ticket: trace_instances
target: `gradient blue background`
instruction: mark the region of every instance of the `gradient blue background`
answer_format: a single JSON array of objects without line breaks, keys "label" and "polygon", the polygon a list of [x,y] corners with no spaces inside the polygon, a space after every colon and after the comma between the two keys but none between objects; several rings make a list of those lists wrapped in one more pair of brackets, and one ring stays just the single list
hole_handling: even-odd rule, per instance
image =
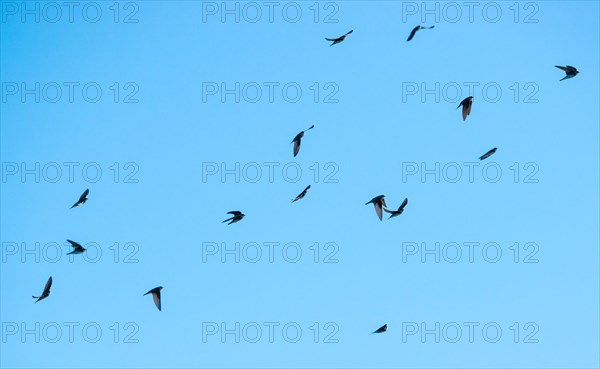
[{"label": "gradient blue background", "polygon": [[[98,162],[104,173],[97,183],[86,182],[78,171],[72,184],[64,174],[56,184],[12,175],[2,182],[2,242],[47,243],[69,240],[100,243],[103,255],[97,264],[63,256],[58,263],[8,256],[1,262],[1,322],[41,323],[98,322],[104,333],[99,343],[86,343],[78,329],[72,344],[65,335],[55,344],[11,335],[1,344],[1,367],[539,367],[599,367],[599,323],[599,129],[599,5],[596,1],[536,2],[538,23],[523,23],[523,2],[519,22],[514,22],[511,2],[501,2],[502,20],[492,24],[481,17],[482,2],[470,23],[465,13],[457,23],[411,15],[402,20],[402,2],[338,1],[337,23],[314,22],[311,2],[300,3],[304,14],[298,23],[285,22],[279,9],[272,24],[265,14],[256,24],[211,16],[203,23],[202,2],[139,1],[138,24],[114,23],[106,2],[100,22],[88,23],[77,12],[75,22],[37,23],[9,16],[1,25],[1,82],[98,82],[104,90],[101,101],[92,105],[76,95],[75,102],[37,103],[10,95],[1,107],[1,153],[3,163]],[[504,169],[500,182],[490,183],[477,176],[472,184],[463,177],[457,184],[414,176],[403,182],[402,163],[471,162],[494,146],[500,150],[489,160]],[[402,242],[462,242],[500,243],[504,253],[499,263],[461,259],[459,263],[402,261]],[[202,262],[202,242],[263,242],[300,243],[304,255],[299,263],[285,263],[279,254],[274,262],[220,262],[217,256]],[[402,83],[499,83],[503,94],[497,103],[486,102],[478,88],[471,116],[463,123],[454,101],[409,95],[403,103]],[[304,331],[299,343],[286,343],[279,334],[271,344],[265,335],[256,344],[212,337],[202,343],[202,322],[262,322],[299,323]],[[401,322],[461,322],[500,323],[504,334],[498,343],[485,343],[480,332],[470,344],[465,330],[459,343],[435,343],[431,335],[424,344],[416,335],[402,343]],[[211,95],[203,104],[202,83],[297,82],[304,91],[299,103],[287,103],[278,91],[274,102],[238,103]],[[238,163],[297,162],[303,170],[301,181],[290,183],[277,171],[272,184],[263,176],[257,183],[214,176],[202,181],[203,163]],[[386,193],[389,207],[397,207],[405,196],[410,202],[403,216],[380,223],[367,200]],[[139,85],[138,104],[113,103],[109,85],[131,81]],[[335,264],[313,263],[309,245],[334,241],[339,247]],[[513,263],[509,245],[536,242],[538,264]],[[538,343],[513,343],[512,322],[536,322]],[[134,242],[140,247],[134,263],[114,262],[110,244]],[[138,324],[137,343],[113,343],[113,322]],[[337,323],[337,343],[313,343],[312,323]],[[136,162],[138,183],[113,182],[110,165]],[[513,182],[510,165],[536,163],[538,183]],[[313,102],[312,83],[337,83],[336,103]],[[537,103],[514,102],[510,85],[535,82]],[[315,182],[310,165],[337,164],[336,183],[323,183],[323,173]],[[317,127],[306,134],[299,156],[292,158],[290,140],[312,123]],[[164,286],[162,313],[142,294],[158,285]],[[40,293],[49,274],[55,279],[51,297],[35,305],[30,295]],[[231,227],[220,223],[230,210],[243,210],[248,217]],[[574,79],[558,82],[565,75],[553,65],[574,65],[582,72]],[[81,208],[67,210],[85,188],[91,188],[90,201]],[[323,37],[335,37],[354,30],[344,43],[330,48]],[[436,29],[420,31],[409,44],[405,38],[417,24],[435,25]],[[288,202],[309,183],[313,188],[306,198],[292,205]],[[368,335],[385,322],[390,326],[385,335]]]}]

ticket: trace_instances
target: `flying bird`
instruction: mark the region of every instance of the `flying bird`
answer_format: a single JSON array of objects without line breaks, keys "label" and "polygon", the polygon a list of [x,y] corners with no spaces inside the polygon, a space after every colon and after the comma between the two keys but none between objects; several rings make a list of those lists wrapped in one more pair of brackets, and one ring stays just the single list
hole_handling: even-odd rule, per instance
[{"label": "flying bird", "polygon": [[296,157],[299,151],[301,143],[301,139],[302,139],[306,131],[307,131],[314,128],[314,125],[311,125],[311,127],[297,134],[291,143],[294,143],[293,151],[294,157]]},{"label": "flying bird", "polygon": [[301,199],[304,198],[307,193],[307,192],[311,187],[311,185],[308,185],[296,198],[292,200],[292,203]]},{"label": "flying bird", "polygon": [[420,26],[415,27],[411,32],[407,40],[407,41],[411,41],[415,35],[417,31],[418,31],[422,29],[432,29],[436,26],[426,27],[422,26],[418,25]]},{"label": "flying bird", "polygon": [[473,101],[473,96],[470,96],[461,101],[461,102],[457,108],[457,109],[462,106],[462,113],[463,121],[465,121],[468,115],[470,115],[472,105]]},{"label": "flying bird", "polygon": [[149,291],[142,296],[144,296],[150,294],[152,294],[153,300],[155,304],[159,311],[161,311],[161,290],[164,288],[161,286],[154,288]]},{"label": "flying bird", "polygon": [[387,331],[387,324],[385,324],[379,328],[371,333],[372,334],[376,334],[383,333]]},{"label": "flying bird", "polygon": [[390,219],[399,215],[403,213],[404,209],[408,203],[408,199],[406,197],[404,200],[398,209],[399,210],[389,210],[384,208],[384,209],[386,212],[391,214],[389,218],[387,219]]},{"label": "flying bird", "polygon": [[380,195],[375,197],[364,205],[367,205],[373,202],[378,218],[379,216],[380,222],[382,219],[382,209],[383,207],[387,207],[385,200],[385,195]]},{"label": "flying bird", "polygon": [[71,209],[75,207],[83,205],[88,199],[89,191],[89,189],[86,189],[75,204],[71,207]]},{"label": "flying bird", "polygon": [[562,66],[554,66],[562,70],[566,73],[566,76],[561,79],[560,81],[561,81],[575,77],[579,72],[575,67],[569,66],[568,65],[564,67]]},{"label": "flying bird", "polygon": [[35,303],[36,303],[46,298],[50,295],[51,292],[50,291],[52,284],[52,277],[50,276],[47,282],[41,295],[39,296],[31,296],[35,299],[37,299]]},{"label": "flying bird", "polygon": [[354,31],[352,30],[350,31],[344,35],[341,36],[337,38],[324,38],[328,41],[330,41],[333,43],[329,45],[332,46],[339,43],[340,43],[345,40],[346,37]]},{"label": "flying bird", "polygon": [[80,254],[87,250],[83,247],[83,246],[76,242],[67,239],[67,242],[69,242],[73,248],[73,251],[66,254],[68,255],[75,254]]},{"label": "flying bird", "polygon": [[493,148],[480,157],[479,156],[479,160],[484,160],[486,159],[492,155],[497,151],[497,148]]},{"label": "flying bird", "polygon": [[222,223],[224,223],[228,221],[230,221],[231,222],[227,224],[229,225],[235,223],[239,221],[245,217],[245,213],[244,215],[241,211],[231,211],[226,214],[230,214],[233,215],[232,217],[223,221]]}]

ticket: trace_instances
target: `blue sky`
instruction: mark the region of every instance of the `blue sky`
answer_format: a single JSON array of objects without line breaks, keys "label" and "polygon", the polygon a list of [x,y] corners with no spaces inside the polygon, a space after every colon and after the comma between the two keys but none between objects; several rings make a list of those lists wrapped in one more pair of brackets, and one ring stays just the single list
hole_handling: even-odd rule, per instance
[{"label": "blue sky", "polygon": [[[593,1],[477,2],[471,20],[463,3],[367,1],[274,3],[159,1],[76,3],[71,18],[65,4],[58,9],[43,3],[2,1],[1,44],[2,261],[1,274],[2,367],[190,367],[357,367],[386,368],[397,367],[598,367],[599,325],[599,129],[599,4]],[[380,222],[367,200],[384,193],[390,208],[397,208],[405,197],[410,200],[402,216]],[[469,94],[471,85],[475,102],[465,123],[456,105]],[[87,246],[87,254],[68,259],[66,238]],[[145,291],[163,285],[163,311],[158,311]],[[54,279],[51,297],[36,304],[30,296],[40,294],[49,275]],[[581,72],[574,79],[558,82],[565,74],[554,65],[573,65]],[[312,124],[295,159],[290,140]],[[221,223],[232,209],[244,211],[246,218],[230,226]],[[323,37],[336,37],[354,30],[343,43],[330,47]],[[68,210],[87,187],[90,199],[84,206]],[[412,27],[436,25],[405,42]],[[305,199],[289,204],[309,183],[312,187]],[[477,158],[495,146],[499,151],[481,164]],[[386,322],[387,333],[369,335]]]}]

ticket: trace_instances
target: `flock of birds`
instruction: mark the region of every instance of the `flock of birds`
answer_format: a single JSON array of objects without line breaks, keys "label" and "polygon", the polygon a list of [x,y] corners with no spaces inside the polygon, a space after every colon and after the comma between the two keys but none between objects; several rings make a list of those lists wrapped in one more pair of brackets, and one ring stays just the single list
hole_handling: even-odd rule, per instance
[{"label": "flock of birds", "polygon": [[[369,201],[364,205],[373,204],[377,215],[381,222],[383,219],[383,211],[391,214],[388,219],[401,215],[408,203],[408,198],[405,198],[397,210],[388,210],[384,195],[379,195]],[[461,101],[456,109],[462,107],[462,116],[464,122],[471,112],[474,96],[469,96]],[[301,142],[306,132],[314,128],[314,124],[307,129],[302,131],[295,136],[291,143],[293,143],[293,157],[297,156],[301,146]],[[155,305],[161,312],[161,291],[164,287],[160,286],[147,291],[143,296],[151,294]],[[246,216],[242,212],[237,210],[226,213],[232,216],[221,223],[229,222],[228,225],[236,223],[242,220]],[[575,67],[567,65],[568,66],[555,66],[563,71],[567,74],[559,81],[575,77],[579,72]],[[50,295],[52,283],[52,276],[47,281],[41,296],[31,296],[38,302],[46,298]],[[72,206],[71,209],[85,204],[89,196],[89,189],[86,189],[79,198]],[[338,44],[344,41],[354,31],[352,30],[341,36],[336,38],[325,38],[325,40],[332,42],[330,46]],[[67,255],[76,254],[80,254],[86,251],[84,247],[76,242],[68,240],[74,250]],[[419,30],[428,29],[432,29],[436,26],[425,27],[420,25],[412,29],[407,41],[411,41]],[[299,195],[292,199],[292,203],[304,198],[311,187],[309,184]],[[478,158],[483,161],[488,158],[496,152],[498,148],[493,148]],[[370,334],[377,334],[387,332],[387,324],[383,325]]]}]

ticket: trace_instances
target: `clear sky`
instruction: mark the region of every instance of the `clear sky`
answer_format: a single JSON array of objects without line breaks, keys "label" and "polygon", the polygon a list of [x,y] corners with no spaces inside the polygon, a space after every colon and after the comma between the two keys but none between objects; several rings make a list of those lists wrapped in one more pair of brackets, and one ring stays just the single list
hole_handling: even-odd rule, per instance
[{"label": "clear sky", "polygon": [[[236,2],[162,1],[49,3],[1,1],[1,219],[1,366],[39,368],[162,367],[468,368],[599,367],[599,5],[598,1],[480,2]],[[410,199],[403,215],[380,222],[368,200],[382,193],[391,209]],[[294,159],[291,142],[296,134],[314,124]],[[40,294],[49,275],[54,281],[50,297],[36,304],[30,296]],[[463,122],[458,104],[471,94],[474,99],[471,115]],[[247,217],[232,226],[221,223],[233,209],[243,211]],[[162,285],[162,312],[144,292]],[[555,65],[574,65],[581,73],[568,81]],[[67,238],[89,249],[82,255],[68,256]],[[80,208],[68,209],[88,187],[90,200]],[[337,37],[353,30],[344,42],[330,47],[324,37]],[[407,43],[409,32],[419,24],[436,28],[421,30]],[[290,201],[310,184],[308,195],[296,203]],[[477,159],[495,146],[499,150],[484,162]],[[389,326],[384,334],[369,334],[384,324]]]}]

